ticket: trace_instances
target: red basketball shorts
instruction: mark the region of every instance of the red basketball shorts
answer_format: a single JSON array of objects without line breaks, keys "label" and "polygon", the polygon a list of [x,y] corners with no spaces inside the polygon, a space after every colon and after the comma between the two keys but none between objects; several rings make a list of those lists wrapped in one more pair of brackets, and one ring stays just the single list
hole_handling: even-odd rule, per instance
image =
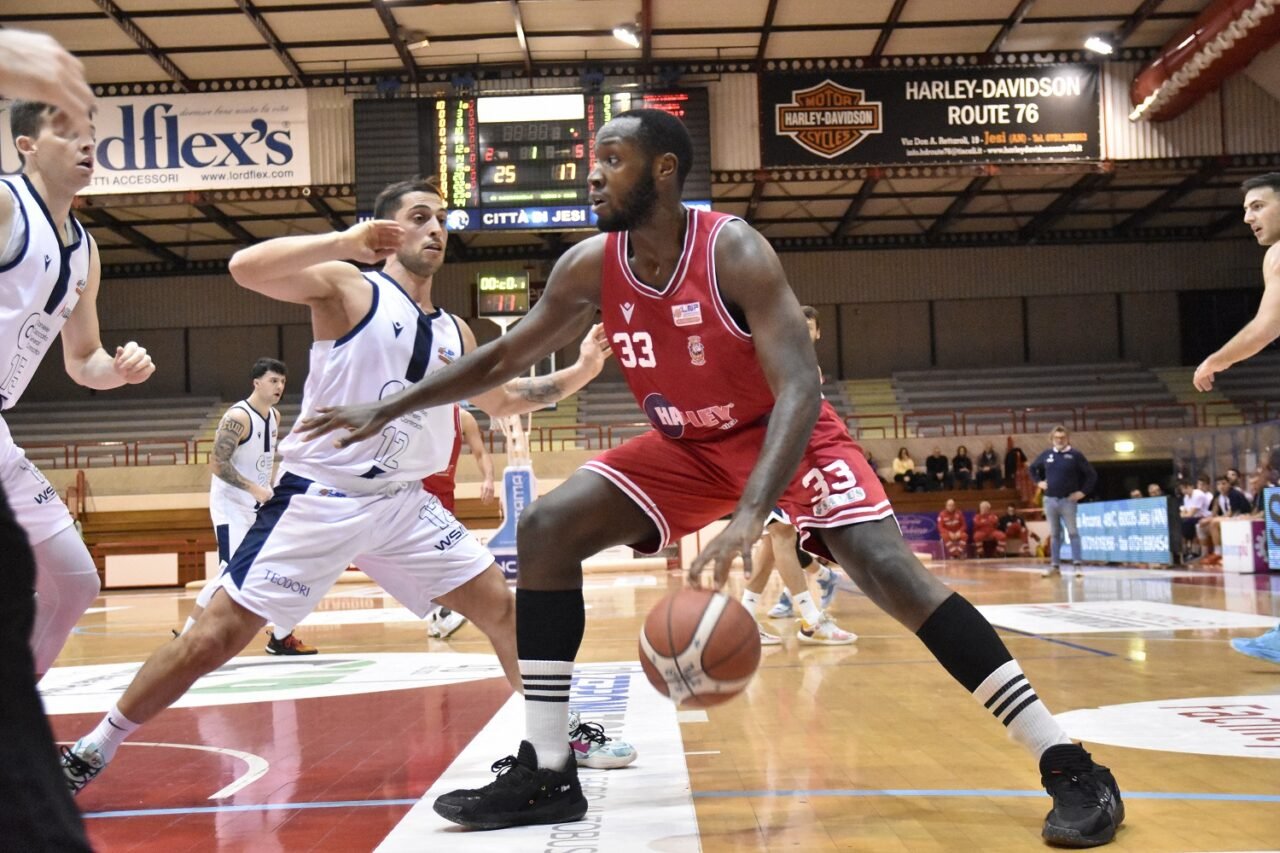
[{"label": "red basketball shorts", "polygon": [[[653,553],[733,512],[760,453],[767,425],[762,424],[732,432],[719,441],[685,441],[668,439],[655,429],[608,450],[584,465],[584,469],[603,476],[630,497],[653,521],[657,535],[652,539],[631,545],[642,552]],[[803,548],[829,560],[832,556],[812,531],[891,517],[894,513],[882,485],[835,410],[825,401],[797,472],[778,502],[800,531]]]}]

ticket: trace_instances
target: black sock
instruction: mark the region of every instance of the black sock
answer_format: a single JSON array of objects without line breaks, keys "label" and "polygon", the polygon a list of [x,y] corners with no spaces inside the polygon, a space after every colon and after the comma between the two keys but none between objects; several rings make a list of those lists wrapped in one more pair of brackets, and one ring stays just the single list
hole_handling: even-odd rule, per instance
[{"label": "black sock", "polygon": [[517,650],[519,660],[572,661],[576,658],[585,629],[585,609],[582,589],[555,591],[534,591],[517,588],[516,592]]}]

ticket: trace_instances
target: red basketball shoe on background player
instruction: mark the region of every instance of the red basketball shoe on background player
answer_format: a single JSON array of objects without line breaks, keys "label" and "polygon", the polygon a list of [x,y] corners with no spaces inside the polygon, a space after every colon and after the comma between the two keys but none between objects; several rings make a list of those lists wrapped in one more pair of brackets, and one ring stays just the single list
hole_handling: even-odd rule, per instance
[{"label": "red basketball shoe on background player", "polygon": [[689,578],[695,586],[708,565],[721,587],[735,558],[747,560],[773,505],[788,512],[811,552],[834,557],[872,601],[917,634],[942,665],[1039,760],[1043,782],[1055,801],[1042,830],[1047,841],[1075,847],[1109,842],[1123,818],[1123,805],[1112,775],[1062,732],[990,625],[971,604],[924,570],[901,537],[882,486],[834,409],[820,398],[817,361],[798,302],[768,241],[739,218],[685,208],[679,199],[693,156],[689,135],[678,119],[657,109],[624,112],[600,129],[594,141],[595,165],[588,179],[593,211],[604,234],[576,244],[556,263],[540,302],[512,331],[382,402],[319,410],[300,427],[315,436],[344,426],[353,430],[339,445],[373,436],[396,415],[461,399],[499,384],[582,334],[600,309],[608,336],[628,384],[655,429],[603,453],[530,507],[520,519],[517,639],[526,710],[526,739],[489,787],[446,793],[434,805],[440,815],[472,829],[577,821],[588,811],[565,738],[570,678],[585,624],[581,561],[609,546],[627,544],[651,552],[730,513],[731,521],[693,561]]}]

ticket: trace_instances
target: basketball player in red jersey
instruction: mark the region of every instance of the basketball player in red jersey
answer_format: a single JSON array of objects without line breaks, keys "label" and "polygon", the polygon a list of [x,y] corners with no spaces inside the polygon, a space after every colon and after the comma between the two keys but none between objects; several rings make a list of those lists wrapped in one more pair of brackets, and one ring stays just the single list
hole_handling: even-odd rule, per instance
[{"label": "basketball player in red jersey", "polygon": [[457,464],[463,439],[465,439],[472,455],[481,470],[483,479],[479,496],[482,504],[492,503],[494,496],[494,470],[492,461],[483,443],[478,425],[473,415],[455,404],[454,409],[455,435],[448,468],[423,479],[424,488],[438,497],[445,508],[453,513],[455,506],[455,497]]},{"label": "basketball player in red jersey", "polygon": [[680,120],[659,110],[634,110],[615,117],[596,135],[588,189],[601,234],[575,245],[556,263],[540,302],[512,331],[382,402],[321,410],[299,427],[314,436],[345,426],[340,445],[372,435],[399,414],[456,400],[502,383],[585,332],[598,310],[625,378],[655,429],[606,451],[530,507],[521,518],[518,536],[517,642],[525,697],[526,739],[495,781],[484,788],[451,792],[436,800],[437,813],[472,829],[571,822],[588,811],[565,738],[569,683],[584,628],[581,561],[609,546],[628,544],[650,552],[731,512],[731,521],[693,561],[689,578],[694,585],[709,565],[721,587],[736,556],[747,560],[771,508],[779,504],[795,522],[810,552],[833,556],[873,601],[918,636],[944,667],[1039,760],[1043,782],[1055,802],[1043,825],[1046,840],[1068,846],[1090,846],[1109,842],[1124,815],[1119,791],[1109,771],[1069,740],[1040,700],[998,636],[972,605],[925,571],[902,539],[884,490],[835,411],[820,399],[817,363],[799,304],[768,241],[738,218],[684,208],[680,192],[692,162],[692,143]]}]

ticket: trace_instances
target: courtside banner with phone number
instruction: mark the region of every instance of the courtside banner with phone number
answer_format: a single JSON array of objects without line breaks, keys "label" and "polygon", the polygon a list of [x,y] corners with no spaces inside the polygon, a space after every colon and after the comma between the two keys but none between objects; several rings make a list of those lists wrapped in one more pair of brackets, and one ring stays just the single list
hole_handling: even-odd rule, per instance
[{"label": "courtside banner with phone number", "polygon": [[[1081,540],[1083,560],[1093,562],[1171,564],[1169,506],[1166,497],[1157,497],[1082,503],[1077,506],[1077,527]],[[1061,559],[1068,561],[1072,558],[1070,548],[1065,545],[1060,550]]]},{"label": "courtside banner with phone number", "polygon": [[1100,91],[1098,67],[1089,63],[1016,67],[1012,66],[914,67],[764,73],[759,78],[763,166],[767,167],[899,164],[947,164],[1094,160],[1100,157]]},{"label": "courtside banner with phone number", "polygon": [[[307,93],[301,90],[264,91],[100,98],[95,118],[95,165],[92,183],[79,195],[118,194],[290,186],[304,186],[311,183]],[[12,176],[23,170],[10,129],[8,101],[0,104],[0,174]]]}]

